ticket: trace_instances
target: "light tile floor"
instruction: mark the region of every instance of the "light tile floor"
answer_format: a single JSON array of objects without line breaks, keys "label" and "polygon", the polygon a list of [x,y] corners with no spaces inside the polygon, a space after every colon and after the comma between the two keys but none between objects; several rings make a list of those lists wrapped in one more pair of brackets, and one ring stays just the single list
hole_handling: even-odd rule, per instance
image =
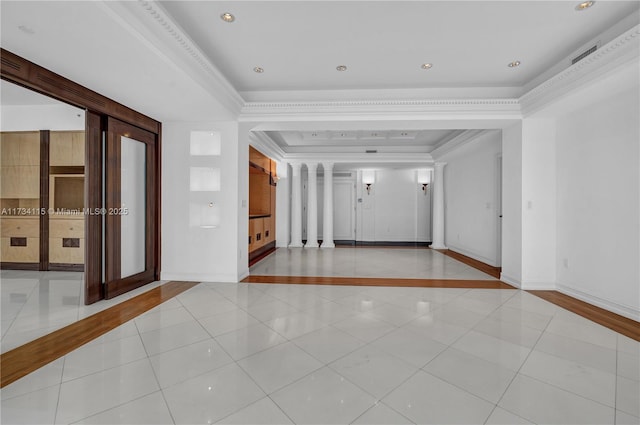
[{"label": "light tile floor", "polygon": [[0,270],[1,336],[0,349],[3,353],[54,331],[156,287],[164,282],[155,282],[111,300],[105,300],[88,306],[84,305],[82,292],[83,272],[52,272]]},{"label": "light tile floor", "polygon": [[640,343],[632,340],[520,290],[417,288],[393,288],[303,285],[203,283],[8,386],[1,390],[1,423],[164,424],[226,423],[231,424],[409,424],[413,423],[518,424],[624,424],[640,422]]},{"label": "light tile floor", "polygon": [[321,276],[360,277],[384,277],[407,278],[495,280],[496,279],[437,251],[429,249],[422,249],[348,248],[331,249],[312,249],[296,248],[292,249],[280,248],[250,268],[251,275]]},{"label": "light tile floor", "polygon": [[[73,272],[48,272],[1,270],[0,274],[1,324],[0,352],[5,352],[128,299],[163,283],[155,282],[111,300],[104,301],[88,306],[84,306],[82,289],[83,273]],[[279,249],[250,269],[253,275],[263,274],[366,277],[408,277],[430,279],[462,279],[495,280],[490,276],[485,274],[438,252],[427,249],[339,248],[333,250]],[[303,298],[293,301],[296,305],[287,304],[272,298],[270,305],[263,302],[266,297],[263,293],[253,293],[249,299],[239,299],[232,292],[228,292],[208,303],[200,303],[197,296],[184,301],[190,308],[190,313],[179,311],[172,314],[198,318],[209,315],[211,310],[223,313],[235,310],[239,301],[245,309],[256,303],[261,306],[251,313],[260,318],[284,316],[285,311],[293,313],[310,303],[317,302],[316,298]],[[212,335],[219,334],[245,320],[260,322],[246,316],[225,316],[223,322],[213,318],[203,324]],[[332,304],[330,312],[320,305],[310,314],[317,319],[339,318],[338,307]],[[331,296],[339,298],[358,293],[353,289],[325,291],[323,300]],[[350,303],[361,309],[359,299],[346,298],[341,301],[347,311]],[[396,321],[409,321],[415,314],[396,312]],[[395,312],[387,308],[370,317],[380,319],[382,314],[389,319]],[[382,299],[385,295],[385,288],[380,288],[377,293]],[[179,320],[176,318],[166,317],[162,320]],[[310,321],[305,326],[315,326]]]}]

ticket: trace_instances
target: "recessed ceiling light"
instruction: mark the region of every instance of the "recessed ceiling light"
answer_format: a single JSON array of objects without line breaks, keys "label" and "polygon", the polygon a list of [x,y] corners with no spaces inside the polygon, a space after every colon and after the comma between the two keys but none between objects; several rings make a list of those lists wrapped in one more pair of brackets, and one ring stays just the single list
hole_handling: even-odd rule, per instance
[{"label": "recessed ceiling light", "polygon": [[235,21],[235,18],[233,14],[227,12],[220,15],[221,19],[226,22],[230,23]]},{"label": "recessed ceiling light", "polygon": [[431,68],[432,68],[433,65],[430,63],[423,63],[421,66],[422,69],[427,70]]},{"label": "recessed ceiling light", "polygon": [[508,67],[513,68],[518,67],[521,63],[520,61],[516,60],[517,61],[510,62],[508,65]]},{"label": "recessed ceiling light", "polygon": [[263,73],[264,71],[265,70],[261,67],[254,67],[253,70],[254,72],[259,73]]},{"label": "recessed ceiling light", "polygon": [[578,11],[586,10],[587,9],[591,7],[595,4],[595,1],[585,1],[583,2],[578,4],[575,9]]},{"label": "recessed ceiling light", "polygon": [[347,70],[347,66],[343,65],[340,65],[336,67],[336,70],[342,72],[342,71],[346,71]]}]

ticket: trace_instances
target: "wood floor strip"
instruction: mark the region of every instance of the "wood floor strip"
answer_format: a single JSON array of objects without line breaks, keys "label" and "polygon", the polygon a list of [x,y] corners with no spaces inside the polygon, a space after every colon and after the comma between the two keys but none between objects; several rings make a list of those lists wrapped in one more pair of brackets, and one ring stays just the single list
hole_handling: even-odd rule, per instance
[{"label": "wood floor strip", "polygon": [[96,338],[189,289],[199,283],[193,282],[171,281],[102,311],[0,355],[0,388],[4,387],[49,363],[65,355]]},{"label": "wood floor strip", "polygon": [[500,281],[490,280],[465,280],[443,279],[413,279],[391,278],[376,278],[342,277],[306,276],[281,276],[259,275],[251,275],[242,281],[246,283],[269,283],[292,284],[333,285],[356,286],[386,286],[411,287],[464,288],[499,289],[516,289],[513,287]]},{"label": "wood floor strip", "polygon": [[640,322],[636,321],[582,301],[557,291],[549,290],[529,290],[528,292],[572,312],[637,341],[640,341]]},{"label": "wood floor strip", "polygon": [[436,250],[441,253],[457,260],[467,265],[485,273],[500,280],[501,268],[499,267],[494,267],[482,262],[454,251],[447,249],[441,250]]}]

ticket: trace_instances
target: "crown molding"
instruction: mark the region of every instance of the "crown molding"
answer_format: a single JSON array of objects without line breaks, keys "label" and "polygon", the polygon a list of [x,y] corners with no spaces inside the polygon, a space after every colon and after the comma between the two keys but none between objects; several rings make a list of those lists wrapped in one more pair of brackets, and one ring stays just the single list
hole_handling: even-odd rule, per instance
[{"label": "crown molding", "polygon": [[249,134],[249,142],[251,146],[252,146],[265,155],[272,159],[276,161],[283,161],[286,155],[286,154],[268,135],[263,132],[259,131],[251,131]]},{"label": "crown molding", "polygon": [[103,5],[125,24],[129,26],[131,31],[135,31],[152,46],[156,54],[166,58],[167,62],[179,68],[213,97],[235,115],[239,113],[245,101],[226,78],[182,29],[157,1],[138,0],[121,2],[109,1],[103,2]]},{"label": "crown molding", "polygon": [[306,163],[310,162],[317,163],[329,162],[335,164],[389,164],[427,165],[433,165],[434,161],[431,155],[427,153],[380,153],[376,154],[358,153],[334,153],[330,154],[324,153],[289,153],[282,159],[289,163]]},{"label": "crown molding", "polygon": [[444,144],[435,149],[431,153],[432,157],[437,161],[445,155],[481,137],[485,134],[497,131],[495,130],[466,130],[461,134],[453,138]]},{"label": "crown molding", "polygon": [[404,118],[425,119],[424,114],[451,115],[485,114],[493,118],[499,117],[510,118],[520,117],[520,106],[517,98],[505,98],[503,99],[447,99],[425,100],[375,100],[276,102],[247,102],[240,112],[240,121],[261,121],[295,119],[305,118],[310,119],[335,118],[339,116],[341,120],[348,119],[378,117],[382,114],[389,117],[398,116]]},{"label": "crown molding", "polygon": [[240,91],[240,95],[244,98],[246,102],[265,103],[330,102],[359,100],[361,101],[374,100],[386,100],[393,101],[398,99],[405,100],[440,99],[463,99],[467,98],[478,99],[500,99],[519,98],[525,91],[520,87],[480,87],[472,86],[456,87],[449,86],[447,87],[439,87],[400,89],[377,88],[373,89],[344,89],[322,90],[274,90],[252,91]]},{"label": "crown molding", "polygon": [[640,55],[640,25],[636,25],[577,63],[558,73],[521,96],[518,102],[521,104],[523,117],[538,111],[563,96],[598,79],[606,74],[631,63],[637,62]]}]

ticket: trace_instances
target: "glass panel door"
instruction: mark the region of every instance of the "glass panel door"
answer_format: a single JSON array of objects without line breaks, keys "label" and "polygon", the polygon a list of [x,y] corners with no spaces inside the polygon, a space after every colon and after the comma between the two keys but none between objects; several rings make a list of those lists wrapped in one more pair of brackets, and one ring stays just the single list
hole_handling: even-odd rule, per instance
[{"label": "glass panel door", "polygon": [[155,244],[157,237],[154,225],[156,217],[155,188],[155,172],[156,138],[154,134],[111,118],[108,119],[104,159],[105,179],[104,237],[105,245],[105,298],[111,298],[152,281],[156,278],[156,267]]},{"label": "glass panel door", "polygon": [[145,245],[146,213],[146,147],[145,143],[126,137],[121,137],[121,210],[115,212],[120,215],[121,221],[121,277],[128,277],[145,271],[145,258],[146,254]]}]

